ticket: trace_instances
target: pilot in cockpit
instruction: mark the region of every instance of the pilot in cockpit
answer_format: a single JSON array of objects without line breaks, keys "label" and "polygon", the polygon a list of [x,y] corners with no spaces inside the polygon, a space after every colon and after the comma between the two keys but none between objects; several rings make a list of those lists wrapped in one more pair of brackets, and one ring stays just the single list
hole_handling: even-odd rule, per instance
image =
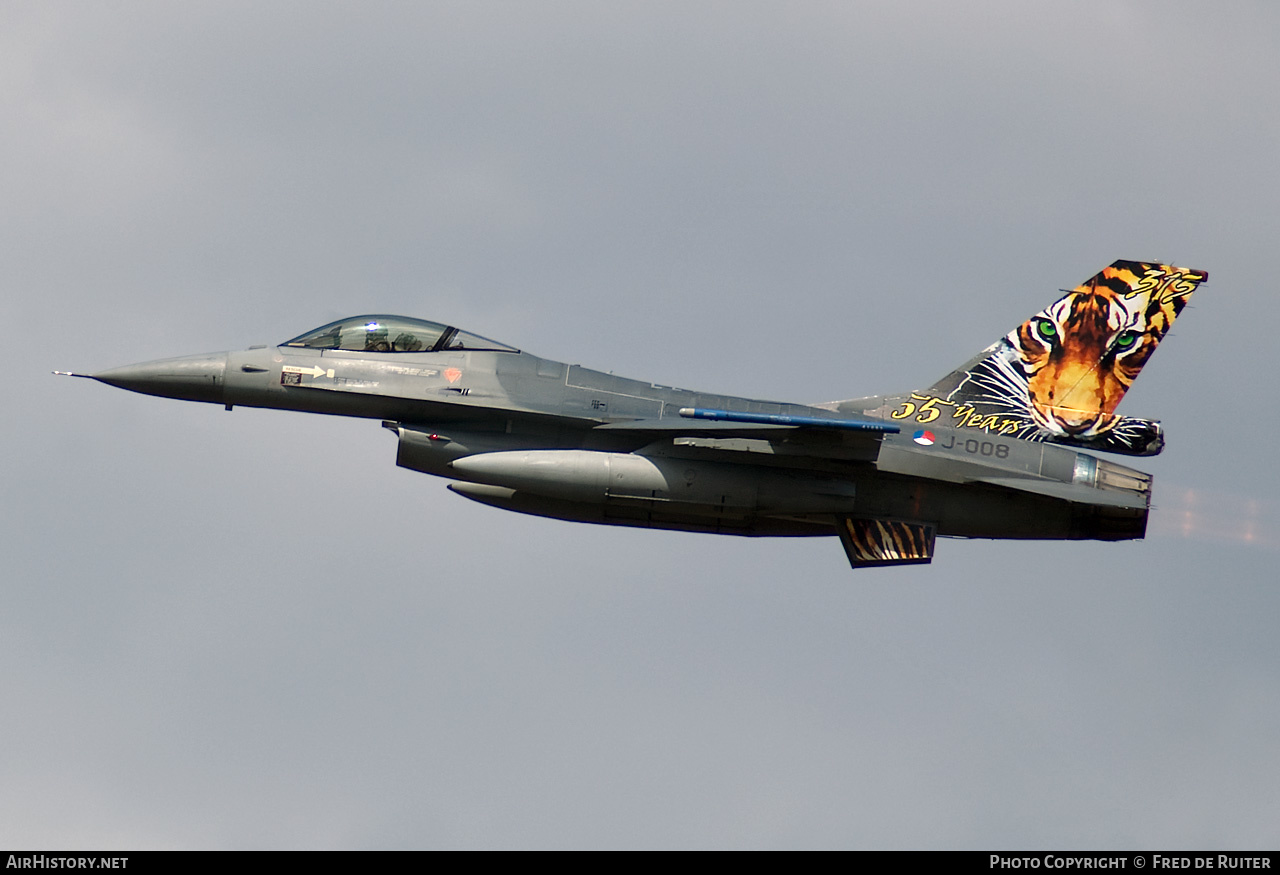
[{"label": "pilot in cockpit", "polygon": [[391,346],[388,340],[388,332],[387,328],[376,323],[369,323],[366,327],[366,334],[364,350],[374,352],[391,352]]},{"label": "pilot in cockpit", "polygon": [[400,352],[412,352],[421,351],[423,347],[423,343],[413,334],[407,332],[403,332],[396,337],[392,347],[393,351]]}]

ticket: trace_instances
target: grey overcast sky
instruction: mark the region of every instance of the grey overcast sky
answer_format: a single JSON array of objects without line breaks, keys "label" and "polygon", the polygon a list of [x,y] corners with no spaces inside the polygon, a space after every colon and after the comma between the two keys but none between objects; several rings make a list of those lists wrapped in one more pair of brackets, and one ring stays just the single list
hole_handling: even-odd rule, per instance
[{"label": "grey overcast sky", "polygon": [[[1280,845],[1280,674],[1275,345],[1280,307],[1268,266],[1280,239],[1280,7],[1271,2],[976,2],[312,3],[0,3],[0,313],[4,314],[0,661],[0,846],[63,848],[1274,848]],[[503,513],[448,494],[442,481],[394,467],[394,441],[377,423],[172,402],[49,374],[281,341],[334,318],[375,310],[446,321],[550,357],[705,391],[812,402],[925,386],[1115,258],[1168,260],[1212,275],[1120,410],[1165,421],[1169,449],[1141,466],[1157,476],[1150,538],[1121,544],[941,541],[933,566],[852,573],[835,539],[754,540],[585,526]]]}]

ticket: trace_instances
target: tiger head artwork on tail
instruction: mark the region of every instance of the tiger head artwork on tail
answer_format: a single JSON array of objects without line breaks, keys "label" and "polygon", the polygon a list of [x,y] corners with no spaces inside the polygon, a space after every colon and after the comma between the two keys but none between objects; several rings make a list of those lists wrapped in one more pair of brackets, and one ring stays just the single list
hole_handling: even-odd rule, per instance
[{"label": "tiger head artwork on tail", "polygon": [[894,406],[887,412],[891,419],[976,429],[1028,440],[1040,440],[1132,455],[1154,455],[1164,447],[1159,422],[1118,415],[1114,411],[1200,283],[1208,279],[1207,272],[1148,262],[1117,261],[1020,325],[990,347],[928,389],[885,400]]}]

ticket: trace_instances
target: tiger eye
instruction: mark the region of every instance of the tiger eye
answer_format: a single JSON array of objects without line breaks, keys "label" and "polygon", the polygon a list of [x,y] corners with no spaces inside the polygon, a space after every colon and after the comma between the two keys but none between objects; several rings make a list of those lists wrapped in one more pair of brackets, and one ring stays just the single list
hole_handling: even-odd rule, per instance
[{"label": "tiger eye", "polygon": [[1053,321],[1045,318],[1036,319],[1036,329],[1040,336],[1044,339],[1051,342],[1057,340],[1057,328]]},{"label": "tiger eye", "polygon": [[1126,330],[1116,337],[1115,345],[1118,350],[1126,350],[1133,346],[1139,335],[1136,331]]}]

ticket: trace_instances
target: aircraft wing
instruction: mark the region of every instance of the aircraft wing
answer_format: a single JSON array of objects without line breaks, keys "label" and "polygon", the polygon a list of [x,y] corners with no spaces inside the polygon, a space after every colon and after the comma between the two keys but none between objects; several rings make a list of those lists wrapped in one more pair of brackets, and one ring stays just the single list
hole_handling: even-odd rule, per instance
[{"label": "aircraft wing", "polygon": [[838,416],[826,417],[752,413],[700,408],[682,408],[679,417],[671,417],[631,420],[597,426],[593,431],[605,434],[634,436],[653,441],[669,439],[677,446],[691,446],[715,450],[871,461],[877,457],[883,435],[900,431],[898,426],[880,421],[847,419]]},{"label": "aircraft wing", "polygon": [[678,419],[672,417],[632,420],[597,426],[598,430],[664,432],[672,434],[741,433],[777,434],[781,430],[812,430],[838,433],[845,432],[864,433],[878,438],[884,434],[900,432],[900,426],[874,420],[852,419],[835,416],[827,417],[755,413],[703,408],[680,408]]},{"label": "aircraft wing", "polygon": [[692,421],[667,417],[613,422],[596,426],[592,431],[613,433],[630,432],[649,434],[655,437],[689,435],[744,436],[781,437],[798,431],[798,426],[775,424],[748,424],[736,422],[706,421]]}]

